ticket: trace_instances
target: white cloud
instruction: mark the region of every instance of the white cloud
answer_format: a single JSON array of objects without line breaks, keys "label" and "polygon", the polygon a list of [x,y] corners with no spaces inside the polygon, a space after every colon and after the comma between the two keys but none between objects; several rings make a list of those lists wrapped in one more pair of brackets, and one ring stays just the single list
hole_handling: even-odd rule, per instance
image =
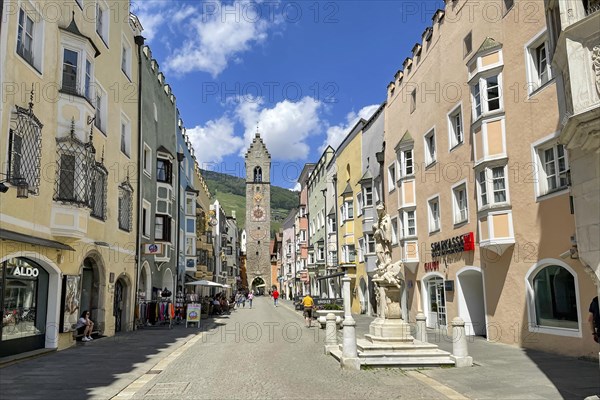
[{"label": "white cloud", "polygon": [[193,145],[198,162],[202,167],[204,163],[217,162],[221,162],[224,156],[238,153],[240,149],[244,146],[244,140],[240,137],[235,135],[234,130],[234,121],[230,120],[227,116],[223,116],[218,119],[208,121],[205,126],[197,126],[191,129],[187,129],[187,133]]},{"label": "white cloud", "polygon": [[[262,108],[262,99],[250,99],[246,98],[237,105],[236,114],[245,129],[244,137],[246,146],[251,142],[255,135],[258,122],[261,136],[265,142],[273,159],[292,161],[297,160],[304,160],[310,156],[310,147],[306,142],[309,137],[320,132],[322,123],[318,114],[322,103],[310,97],[305,97],[298,102],[282,101],[276,104],[271,108]],[[245,152],[244,148],[241,153]]]},{"label": "white cloud", "polygon": [[368,120],[381,105],[378,104],[363,107],[357,112],[353,111],[347,114],[345,123],[331,126],[327,129],[327,137],[325,141],[320,147],[319,152],[323,152],[325,148],[329,145],[334,149],[338,147],[349,132],[359,120],[361,118]]},{"label": "white cloud", "polygon": [[211,7],[204,7],[203,13],[196,12],[192,13],[189,9],[182,9],[178,16],[182,18],[193,16],[185,20],[186,30],[190,32],[187,38],[180,47],[176,49],[166,62],[166,69],[181,74],[197,71],[209,72],[213,77],[218,76],[228,65],[230,61],[237,62],[241,53],[248,51],[253,45],[262,43],[267,39],[269,29],[278,23],[275,19],[271,21],[264,18],[259,18],[248,9],[250,3],[246,1],[236,1],[232,4],[224,5],[221,1],[210,2]]}]

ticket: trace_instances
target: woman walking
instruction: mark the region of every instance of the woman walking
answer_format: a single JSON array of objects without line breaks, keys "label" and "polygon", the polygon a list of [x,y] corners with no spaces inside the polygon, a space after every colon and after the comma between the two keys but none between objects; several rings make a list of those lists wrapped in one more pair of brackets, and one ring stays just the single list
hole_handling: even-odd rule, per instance
[{"label": "woman walking", "polygon": [[253,299],[254,295],[252,290],[248,295],[249,306],[250,310],[252,307]]}]

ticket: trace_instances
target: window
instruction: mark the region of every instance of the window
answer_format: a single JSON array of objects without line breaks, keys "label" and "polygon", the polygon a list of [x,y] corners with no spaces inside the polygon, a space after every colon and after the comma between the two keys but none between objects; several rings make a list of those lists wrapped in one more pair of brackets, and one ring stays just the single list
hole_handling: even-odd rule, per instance
[{"label": "window", "polygon": [[415,213],[414,209],[409,211],[405,211],[403,215],[403,217],[404,237],[409,237],[416,236],[416,228]]},{"label": "window", "polygon": [[325,257],[324,250],[324,245],[322,244],[318,244],[317,249],[317,260],[322,261],[323,261]]},{"label": "window", "polygon": [[195,206],[196,204],[194,196],[187,195],[186,197],[185,212],[188,215],[195,215]]},{"label": "window", "polygon": [[262,168],[258,166],[254,168],[254,177],[253,181],[256,183],[261,183],[262,181]]},{"label": "window", "polygon": [[436,232],[440,230],[440,218],[439,201],[439,197],[435,197],[435,198],[428,201],[429,215],[429,232],[431,233]]},{"label": "window", "polygon": [[15,184],[23,179],[27,182],[30,192],[37,194],[39,189],[41,160],[39,155],[41,151],[41,134],[42,126],[33,112],[33,109],[25,109],[17,106],[16,111],[12,115],[10,123],[12,129],[9,129],[9,143],[8,178],[10,182]]},{"label": "window", "polygon": [[105,45],[108,47],[109,41],[109,9],[105,2],[101,0],[97,0],[96,11],[96,32],[101,38]]},{"label": "window", "polygon": [[127,41],[123,39],[122,47],[121,68],[129,80],[131,80],[132,55],[132,51],[131,46]]},{"label": "window", "polygon": [[451,149],[463,143],[463,139],[464,135],[463,130],[462,114],[462,110],[460,106],[449,114],[449,133],[450,149]]},{"label": "window", "polygon": [[365,234],[366,252],[368,254],[374,254],[375,252],[375,242],[374,235],[370,234]]},{"label": "window", "polygon": [[353,211],[353,201],[351,200],[346,200],[343,205],[342,207],[343,219],[344,221],[353,219],[354,218]]},{"label": "window", "polygon": [[556,144],[549,146],[547,145],[536,149],[538,169],[538,196],[540,196],[567,188],[568,184],[568,180],[567,173],[568,169],[567,156],[563,145]]},{"label": "window", "polygon": [[195,243],[196,241],[194,237],[186,237],[185,240],[185,255],[188,256],[194,256],[195,254]]},{"label": "window", "polygon": [[398,221],[397,217],[395,217],[391,219],[392,237],[392,245],[398,244]]},{"label": "window", "polygon": [[357,206],[357,216],[361,216],[363,212],[363,197],[362,193],[358,193],[356,196]]},{"label": "window", "polygon": [[538,37],[529,45],[528,45],[526,54],[527,60],[528,86],[529,95],[550,81],[552,77],[551,68],[548,57],[549,52],[546,32]]},{"label": "window", "polygon": [[92,91],[92,79],[93,75],[92,68],[92,64],[90,60],[86,58],[85,71],[84,92],[85,97],[91,102],[93,100]]},{"label": "window", "polygon": [[431,130],[430,132],[426,134],[424,138],[425,144],[425,157],[426,165],[430,165],[436,161],[436,151],[435,134],[435,130]]},{"label": "window", "polygon": [[143,161],[142,159],[143,165],[143,170],[145,174],[149,177],[151,177],[152,165],[152,149],[145,143],[144,142]]},{"label": "window", "polygon": [[533,297],[533,310],[530,310],[530,314],[533,314],[530,322],[539,327],[558,328],[575,330],[579,330],[579,324],[577,300],[577,291],[575,277],[570,271],[559,265],[548,265],[532,273],[528,281],[530,286],[530,293]]},{"label": "window", "polygon": [[127,181],[119,186],[118,211],[118,218],[119,228],[126,231],[131,232],[132,216],[132,205],[133,207],[132,194],[133,190]]},{"label": "window", "polygon": [[150,236],[150,226],[151,208],[151,204],[145,200],[143,200],[142,219],[142,234],[144,237],[149,238]]},{"label": "window", "polygon": [[479,79],[472,87],[473,118],[477,119],[483,115],[501,109],[501,97],[500,93],[501,75],[499,74]]},{"label": "window", "polygon": [[415,88],[411,93],[411,97],[410,102],[411,100],[410,107],[410,112],[412,113],[415,111],[416,107],[416,105],[417,89]]},{"label": "window", "polygon": [[[164,241],[170,241],[171,233],[171,225],[170,218],[166,215],[155,215],[155,240]],[[210,244],[213,235],[209,232],[207,232],[207,239]],[[208,237],[210,233],[211,235],[210,240]]]},{"label": "window", "polygon": [[468,217],[467,195],[466,188],[466,184],[461,184],[461,185],[453,189],[453,198],[454,220],[454,224],[462,223],[467,221]]},{"label": "window", "polygon": [[172,165],[170,161],[161,158],[157,158],[157,167],[156,171],[157,181],[170,184],[172,181]]},{"label": "window", "polygon": [[306,231],[306,230],[300,230],[300,242],[306,242],[306,236],[307,238]]},{"label": "window", "polygon": [[363,189],[364,207],[368,207],[373,205],[373,190],[371,186],[365,186]]},{"label": "window", "polygon": [[101,220],[106,220],[106,206],[105,208],[107,192],[107,178],[108,174],[105,168],[97,165],[91,171],[92,176],[90,193],[91,197],[91,216],[92,216]]},{"label": "window", "polygon": [[479,201],[479,208],[489,205],[503,205],[508,203],[508,198],[505,166],[500,166],[498,167],[486,168],[478,173]]},{"label": "window", "polygon": [[358,241],[358,258],[359,262],[364,262],[365,260],[365,255],[366,251],[365,244],[365,239],[363,238],[359,238]]},{"label": "window", "polygon": [[465,37],[463,41],[463,58],[470,54],[472,50],[472,32],[469,32]]},{"label": "window", "polygon": [[404,176],[408,176],[413,174],[414,173],[413,164],[413,149],[411,149],[403,151],[404,163]]},{"label": "window", "polygon": [[96,106],[94,124],[102,133],[106,135],[107,131],[107,106],[108,97],[106,93],[103,89],[99,87],[97,83],[95,85],[95,108]]},{"label": "window", "polygon": [[353,245],[344,245],[343,248],[343,254],[344,258],[343,261],[349,263],[354,263],[356,259],[356,253],[355,246]]},{"label": "window", "polygon": [[122,153],[128,157],[130,156],[131,138],[131,131],[130,133],[131,128],[129,120],[121,119],[121,131],[120,148]]},{"label": "window", "polygon": [[62,86],[62,91],[73,94],[78,94],[78,82],[77,76],[79,59],[78,61],[79,56],[77,52],[69,49],[64,49],[63,54],[63,63]]},{"label": "window", "polygon": [[396,177],[396,163],[392,163],[388,168],[388,191],[390,192],[395,191],[397,178]]},{"label": "window", "polygon": [[16,52],[22,58],[37,71],[41,73],[41,65],[43,58],[42,35],[43,35],[42,20],[37,14],[34,18],[22,9],[19,9],[19,13],[17,37]]}]

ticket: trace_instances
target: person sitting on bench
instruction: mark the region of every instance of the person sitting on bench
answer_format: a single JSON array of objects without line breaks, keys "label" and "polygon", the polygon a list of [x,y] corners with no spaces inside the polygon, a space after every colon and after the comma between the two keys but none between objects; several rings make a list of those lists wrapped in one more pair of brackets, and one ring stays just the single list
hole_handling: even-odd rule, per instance
[{"label": "person sitting on bench", "polygon": [[89,341],[93,340],[91,336],[93,329],[94,323],[89,318],[90,314],[88,310],[85,310],[82,314],[76,325],[78,335],[84,334],[83,335],[82,341]]}]

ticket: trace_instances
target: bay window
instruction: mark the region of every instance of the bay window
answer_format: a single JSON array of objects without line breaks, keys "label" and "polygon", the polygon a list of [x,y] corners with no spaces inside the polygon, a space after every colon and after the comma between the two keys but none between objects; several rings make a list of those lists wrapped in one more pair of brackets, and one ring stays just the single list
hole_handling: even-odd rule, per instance
[{"label": "bay window", "polygon": [[500,110],[502,107],[501,86],[502,80],[501,74],[478,78],[471,87],[472,95],[473,119],[475,120],[491,112]]},{"label": "bay window", "polygon": [[478,172],[477,176],[479,207],[480,209],[486,206],[490,206],[505,205],[509,203],[509,199],[508,192],[506,175],[506,166],[490,166]]}]

